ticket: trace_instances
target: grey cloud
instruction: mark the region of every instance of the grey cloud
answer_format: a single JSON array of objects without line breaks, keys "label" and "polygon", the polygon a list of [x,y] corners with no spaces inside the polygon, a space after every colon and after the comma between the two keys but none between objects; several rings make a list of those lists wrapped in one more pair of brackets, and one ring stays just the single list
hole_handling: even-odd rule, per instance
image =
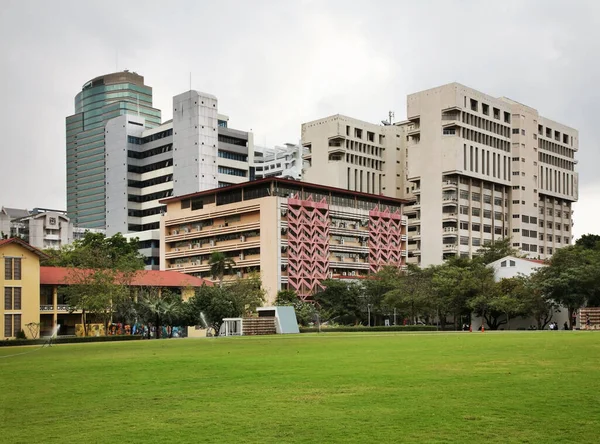
[{"label": "grey cloud", "polygon": [[0,178],[0,204],[27,207],[41,205],[65,208],[65,141],[64,118],[73,112],[73,98],[84,82],[95,76],[115,70],[117,50],[119,69],[128,68],[144,75],[154,90],[154,105],[163,110],[163,119],[170,118],[171,97],[189,88],[189,76],[192,72],[192,88],[218,95],[222,112],[230,115],[233,127],[254,130],[257,142],[272,144],[299,140],[301,122],[339,112],[376,123],[387,116],[388,110],[395,110],[397,119],[404,118],[406,94],[456,80],[495,96],[506,96],[538,109],[545,116],[580,129],[580,182],[592,191],[598,181],[593,170],[600,159],[595,135],[596,79],[600,77],[600,64],[595,57],[600,48],[600,5],[593,1],[440,1],[414,2],[384,1],[358,2],[336,1],[165,1],[128,2],[107,0],[102,2],[58,1],[5,1],[0,12],[1,78],[3,106],[0,117],[4,138],[1,147],[3,173]]}]

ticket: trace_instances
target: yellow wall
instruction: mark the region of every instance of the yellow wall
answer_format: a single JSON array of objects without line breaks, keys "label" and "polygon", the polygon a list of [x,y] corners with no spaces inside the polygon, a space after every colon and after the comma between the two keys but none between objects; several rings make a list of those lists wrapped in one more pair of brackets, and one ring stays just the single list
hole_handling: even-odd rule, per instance
[{"label": "yellow wall", "polygon": [[[31,336],[25,324],[33,322],[40,323],[40,273],[39,256],[31,252],[27,249],[16,243],[10,243],[0,247],[0,289],[1,293],[0,312],[0,334],[4,339],[4,328],[5,314],[21,314],[21,328],[29,338]],[[22,291],[21,302],[21,310],[5,310],[4,297],[6,287],[21,287]],[[21,280],[5,280],[5,257],[21,257]]]}]

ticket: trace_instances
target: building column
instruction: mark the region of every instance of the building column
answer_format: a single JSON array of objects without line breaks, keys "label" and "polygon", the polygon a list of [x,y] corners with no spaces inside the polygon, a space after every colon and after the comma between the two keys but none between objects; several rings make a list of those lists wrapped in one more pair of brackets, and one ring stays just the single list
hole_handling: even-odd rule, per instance
[{"label": "building column", "polygon": [[53,289],[53,327],[57,325],[57,302],[58,286],[54,286]]}]

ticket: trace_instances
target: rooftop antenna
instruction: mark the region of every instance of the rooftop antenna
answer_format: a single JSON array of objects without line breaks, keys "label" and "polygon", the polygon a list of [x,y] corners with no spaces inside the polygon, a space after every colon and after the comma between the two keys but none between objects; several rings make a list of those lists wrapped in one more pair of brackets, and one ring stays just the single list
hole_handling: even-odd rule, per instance
[{"label": "rooftop antenna", "polygon": [[388,126],[393,124],[393,119],[395,116],[394,112],[393,111],[389,111],[388,114],[388,120],[382,120],[381,122],[384,126]]}]

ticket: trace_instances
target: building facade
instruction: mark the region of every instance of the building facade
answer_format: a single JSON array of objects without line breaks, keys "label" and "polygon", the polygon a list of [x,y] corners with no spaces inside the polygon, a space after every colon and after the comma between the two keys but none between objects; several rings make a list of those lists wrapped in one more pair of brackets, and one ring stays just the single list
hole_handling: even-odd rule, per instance
[{"label": "building facade", "polygon": [[0,240],[0,257],[1,261],[0,286],[3,297],[3,302],[0,306],[0,330],[5,338],[15,338],[23,330],[27,335],[28,331],[27,324],[39,322],[40,258],[46,258],[45,254],[18,238]]},{"label": "building facade", "polygon": [[303,180],[343,189],[392,197],[405,197],[406,177],[404,173],[406,165],[406,152],[404,148],[404,127],[395,125],[376,125],[341,115],[336,115],[302,124],[302,133],[301,144],[305,148]]},{"label": "building facade", "polygon": [[276,146],[272,148],[255,146],[254,159],[255,175],[257,179],[272,177],[279,177],[297,180],[302,180],[303,168],[303,156],[305,149],[299,144],[293,144],[287,143],[283,146]]},{"label": "building facade", "polygon": [[483,245],[498,238],[511,237],[513,247],[529,257],[549,258],[555,250],[571,243],[572,212],[571,205],[578,198],[578,176],[575,170],[574,155],[578,148],[578,131],[540,116],[536,110],[505,98],[495,98],[459,84],[454,83],[409,95],[407,99],[407,122],[403,122],[407,136],[408,179],[413,185],[416,202],[407,212],[409,219],[409,249],[412,261],[425,265],[437,264],[453,255],[471,256]]},{"label": "building facade", "polygon": [[104,233],[103,229],[91,229],[78,227],[74,226],[68,217],[65,211],[40,208],[35,208],[31,210],[12,209],[3,207],[0,211],[0,231],[4,234],[3,238],[18,237],[38,249],[57,249],[70,244],[74,241],[82,238],[87,231]]},{"label": "building facade", "polygon": [[168,209],[161,219],[161,269],[180,271],[208,279],[212,278],[208,262],[211,254],[218,250],[235,260],[234,273],[228,278],[244,277],[253,272],[259,272],[268,297],[267,303],[273,303],[279,290],[290,288],[306,300],[322,287],[322,281],[327,278],[360,277],[376,271],[383,265],[404,266],[406,261],[406,219],[402,214],[403,200],[278,178],[267,178],[255,181],[162,200]]},{"label": "building facade", "polygon": [[83,85],[82,91],[75,96],[74,114],[66,118],[67,193],[67,209],[68,215],[75,225],[87,228],[106,228],[105,157],[104,126],[109,119],[128,113],[143,116],[144,126],[149,129],[161,124],[161,111],[152,107],[152,88],[144,84],[144,77],[132,72],[124,71],[96,77]]}]

